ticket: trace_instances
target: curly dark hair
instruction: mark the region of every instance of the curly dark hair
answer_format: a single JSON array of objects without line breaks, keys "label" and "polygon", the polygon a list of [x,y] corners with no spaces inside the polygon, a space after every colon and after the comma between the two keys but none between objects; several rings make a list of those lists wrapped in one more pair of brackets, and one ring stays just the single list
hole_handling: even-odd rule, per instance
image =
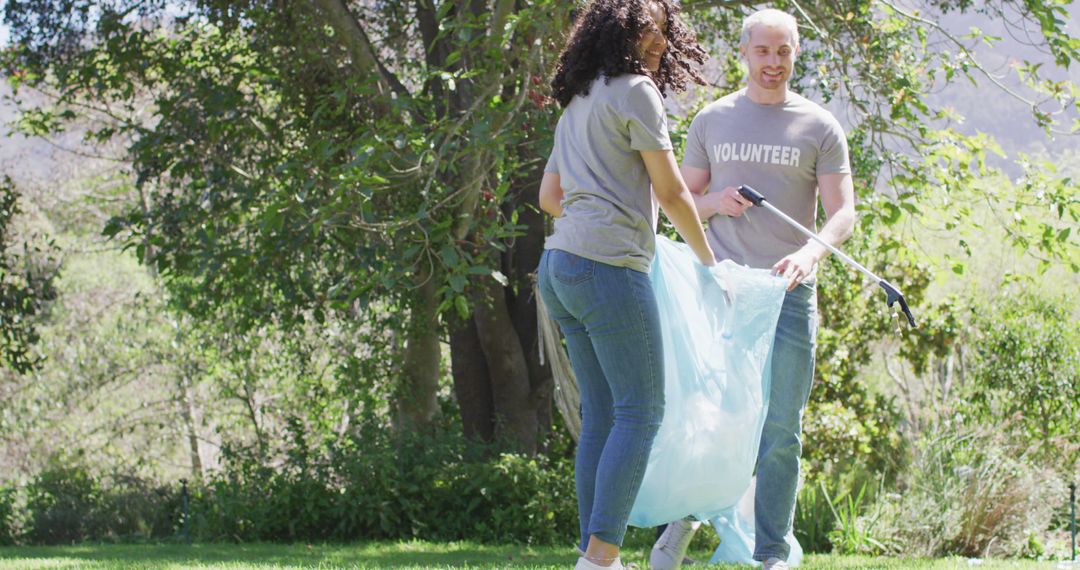
[{"label": "curly dark hair", "polygon": [[[608,79],[627,73],[650,76],[664,96],[669,88],[677,92],[685,89],[689,80],[702,85],[704,80],[694,67],[704,62],[706,55],[690,29],[678,16],[681,10],[674,0],[591,0],[578,16],[566,45],[560,55],[551,84],[555,98],[562,107],[566,107],[575,95],[586,96],[593,81],[602,73]],[[636,52],[637,42],[654,26],[648,10],[653,3],[664,9],[667,19],[667,29],[665,35],[668,45],[656,72],[648,72]]]}]

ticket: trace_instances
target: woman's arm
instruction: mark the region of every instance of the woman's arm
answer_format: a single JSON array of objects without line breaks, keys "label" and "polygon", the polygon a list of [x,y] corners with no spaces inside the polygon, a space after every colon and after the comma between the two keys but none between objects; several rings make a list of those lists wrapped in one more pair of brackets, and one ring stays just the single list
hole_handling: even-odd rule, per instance
[{"label": "woman's arm", "polygon": [[542,209],[554,217],[558,217],[562,215],[562,208],[561,203],[564,195],[562,190],[560,177],[558,173],[550,172],[545,172],[540,185],[539,194],[539,204]]},{"label": "woman's arm", "polygon": [[679,233],[698,257],[702,264],[709,266],[716,265],[714,255],[708,243],[692,197],[680,173],[673,153],[669,150],[641,152],[658,202]]}]

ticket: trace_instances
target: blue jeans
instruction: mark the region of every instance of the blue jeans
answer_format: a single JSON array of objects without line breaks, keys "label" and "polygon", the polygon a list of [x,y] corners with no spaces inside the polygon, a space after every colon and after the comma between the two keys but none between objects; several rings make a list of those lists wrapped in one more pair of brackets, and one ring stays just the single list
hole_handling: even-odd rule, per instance
[{"label": "blue jeans", "polygon": [[577,448],[575,472],[582,550],[586,549],[590,535],[621,547],[631,509],[641,484],[653,441],[662,420],[664,408],[663,359],[659,313],[648,274],[591,260],[560,250],[544,250],[538,271],[540,291],[550,315],[558,324],[566,340],[567,352],[576,377],[581,399],[582,429]]},{"label": "blue jeans", "polygon": [[759,449],[756,474],[755,513],[755,548],[753,559],[763,561],[773,557],[786,560],[791,549],[784,539],[792,527],[800,468],[801,444],[801,421],[809,396],[813,380],[817,322],[816,289],[812,283],[802,283],[786,294],[777,326],[772,358],[770,400]]}]

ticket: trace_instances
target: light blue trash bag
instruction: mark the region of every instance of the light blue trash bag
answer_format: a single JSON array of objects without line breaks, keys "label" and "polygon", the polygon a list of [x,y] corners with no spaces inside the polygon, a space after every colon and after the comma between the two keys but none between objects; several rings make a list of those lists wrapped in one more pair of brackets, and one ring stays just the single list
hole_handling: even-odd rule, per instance
[{"label": "light blue trash bag", "polygon": [[698,263],[689,246],[658,236],[651,278],[660,311],[665,363],[665,416],[655,440],[639,494],[630,515],[630,524],[641,527],[657,526],[691,515],[705,521],[737,503],[748,487],[755,464],[769,393],[769,364],[775,331],[784,296],[786,280],[770,275],[768,270],[746,268],[727,260],[710,269]]},{"label": "light blue trash bag", "polygon": [[[753,481],[736,505],[724,511],[709,521],[715,529],[720,539],[720,543],[709,562],[713,564],[726,563],[761,564],[752,558],[755,545],[754,499],[755,485]],[[793,567],[800,565],[803,552],[801,546],[790,530],[785,539],[791,549],[786,562]]]}]

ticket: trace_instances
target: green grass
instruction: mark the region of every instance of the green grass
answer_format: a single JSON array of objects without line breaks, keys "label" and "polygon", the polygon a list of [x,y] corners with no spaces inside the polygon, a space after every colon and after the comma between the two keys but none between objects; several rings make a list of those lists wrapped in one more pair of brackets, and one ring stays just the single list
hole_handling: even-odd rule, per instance
[{"label": "green grass", "polygon": [[[154,569],[232,569],[237,570],[310,568],[388,568],[399,569],[430,568],[522,568],[566,570],[572,566],[576,556],[570,548],[535,548],[519,546],[489,546],[470,543],[443,543],[409,542],[353,545],[200,544],[196,545],[85,545],[65,547],[0,547],[0,568],[23,570],[44,568],[55,569],[104,569],[127,568]],[[963,559],[927,560],[810,555],[801,567],[809,570],[842,569],[919,569],[932,570],[961,568],[1030,570],[1080,567],[1051,562],[1009,561],[984,561],[976,566]],[[647,569],[643,550],[634,549],[627,552],[627,560]],[[708,552],[692,553],[706,560]],[[711,568],[740,568],[736,566],[712,566]]]}]

